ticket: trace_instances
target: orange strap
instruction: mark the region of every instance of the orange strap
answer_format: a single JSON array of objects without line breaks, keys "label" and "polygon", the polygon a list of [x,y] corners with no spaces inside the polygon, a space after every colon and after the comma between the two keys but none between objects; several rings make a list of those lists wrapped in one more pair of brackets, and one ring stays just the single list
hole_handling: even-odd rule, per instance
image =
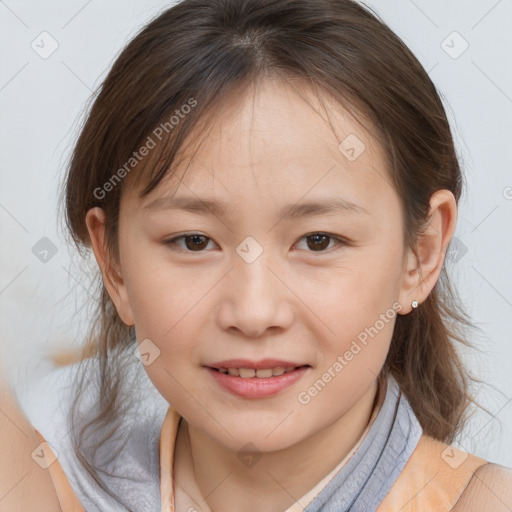
[{"label": "orange strap", "polygon": [[170,406],[162,424],[160,440],[160,479],[161,501],[161,512],[175,512],[174,493],[174,476],[173,472],[174,450],[177,433],[181,417],[177,411]]},{"label": "orange strap", "polygon": [[441,442],[427,435],[423,435],[411,457],[388,494],[378,508],[376,512],[409,512],[424,511],[447,512],[451,510],[468,484],[474,472],[488,461]]},{"label": "orange strap", "polygon": [[56,455],[39,431],[35,429],[37,435],[42,444],[40,449],[41,453],[35,456],[41,457],[43,465],[48,468],[58,497],[62,512],[86,512],[72,488],[60,464]]}]

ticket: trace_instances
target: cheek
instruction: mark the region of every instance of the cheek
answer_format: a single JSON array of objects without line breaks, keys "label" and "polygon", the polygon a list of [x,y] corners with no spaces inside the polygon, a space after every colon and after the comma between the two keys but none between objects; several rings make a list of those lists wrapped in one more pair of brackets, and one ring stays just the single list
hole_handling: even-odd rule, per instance
[{"label": "cheek", "polygon": [[180,341],[185,331],[191,335],[190,329],[195,325],[192,321],[196,314],[198,300],[193,293],[188,292],[186,288],[181,285],[176,286],[176,280],[166,279],[156,279],[152,277],[137,284],[132,283],[129,294],[134,313],[135,323],[139,339],[143,336],[153,339],[164,350],[171,342],[176,349],[180,348]]},{"label": "cheek", "polygon": [[156,343],[165,338],[165,336],[185,313],[183,310],[186,303],[185,291],[180,283],[179,276],[173,274],[173,269],[148,256],[148,252],[140,250],[138,255],[132,253],[134,257],[127,261],[123,269],[127,294],[134,317],[137,334],[139,341],[146,338],[154,339]]},{"label": "cheek", "polygon": [[150,339],[159,349],[161,359],[165,366],[174,370],[185,360],[191,364],[200,360],[200,354],[195,354],[199,349],[197,341],[201,339],[201,328],[209,314],[207,308],[211,306],[208,295],[219,280],[212,272],[199,273],[190,269],[174,266],[159,258],[139,257],[138,261],[144,265],[135,262],[128,268],[126,286],[135,321],[135,327],[138,340]]},{"label": "cheek", "polygon": [[352,374],[357,380],[357,371],[368,369],[375,374],[379,372],[388,352],[390,343],[399,306],[397,302],[398,293],[399,271],[398,263],[392,255],[385,258],[381,250],[373,255],[366,255],[359,258],[356,264],[328,280],[319,289],[318,284],[308,284],[311,288],[310,299],[307,303],[311,310],[317,313],[323,324],[323,354],[319,364],[324,369],[330,369],[340,354],[343,359],[344,372]]},{"label": "cheek", "polygon": [[337,315],[332,317],[330,329],[335,333],[328,337],[329,343],[324,346],[324,357],[321,365],[323,369],[330,368],[337,360],[343,368],[337,365],[338,371],[351,374],[357,378],[358,373],[368,369],[375,374],[379,372],[388,352],[396,318],[396,310],[390,302],[377,308],[370,307],[359,309],[352,305],[350,309],[340,310]]},{"label": "cheek", "polygon": [[302,395],[298,396],[300,403],[314,402],[321,411],[330,404],[337,403],[342,410],[348,410],[365,392],[380,372],[387,357],[396,319],[397,310],[396,303],[383,299],[377,304],[371,302],[372,293],[367,307],[360,307],[360,304],[345,297],[340,297],[339,306],[332,310],[328,318],[330,331],[321,340],[320,355],[315,372],[302,388]]},{"label": "cheek", "polygon": [[134,315],[136,335],[140,345],[140,353],[149,352],[151,360],[145,366],[145,371],[155,387],[170,404],[183,410],[187,408],[186,400],[192,395],[201,397],[201,390],[197,388],[190,366],[201,360],[196,340],[200,339],[199,316],[207,314],[202,309],[201,296],[207,291],[196,284],[196,291],[191,294],[189,285],[181,279],[177,272],[165,266],[161,269],[153,266],[150,273],[146,268],[134,268],[127,286]]}]

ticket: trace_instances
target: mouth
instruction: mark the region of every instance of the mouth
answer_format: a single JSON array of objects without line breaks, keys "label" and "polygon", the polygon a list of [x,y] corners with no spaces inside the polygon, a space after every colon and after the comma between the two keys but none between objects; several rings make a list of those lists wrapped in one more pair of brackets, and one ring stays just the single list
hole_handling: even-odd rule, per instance
[{"label": "mouth", "polygon": [[245,360],[229,360],[205,366],[208,372],[222,389],[243,398],[262,398],[272,396],[293,385],[310,369],[312,365],[275,360],[266,360],[257,362]]},{"label": "mouth", "polygon": [[284,374],[289,373],[300,368],[305,368],[310,366],[308,365],[302,365],[298,366],[281,367],[283,366],[268,368],[263,368],[259,369],[242,367],[238,368],[230,367],[219,367],[221,368],[210,367],[211,369],[220,373],[243,378],[244,379],[256,378],[263,379],[280,376]]}]

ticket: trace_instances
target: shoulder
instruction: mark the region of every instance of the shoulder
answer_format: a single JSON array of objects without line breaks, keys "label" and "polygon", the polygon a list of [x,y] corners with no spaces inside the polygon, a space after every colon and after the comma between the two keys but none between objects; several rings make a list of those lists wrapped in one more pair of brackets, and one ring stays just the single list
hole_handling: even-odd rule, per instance
[{"label": "shoulder", "polygon": [[[25,403],[27,414],[33,426],[42,436],[58,460],[50,466],[56,468],[54,481],[63,495],[71,496],[75,494],[87,511],[108,510],[114,512],[129,510],[136,512],[158,509],[160,497],[159,482],[159,442],[163,420],[170,405],[156,389],[136,357],[128,360],[123,368],[123,377],[120,382],[119,395],[123,410],[118,416],[114,416],[104,425],[97,424],[80,437],[78,433],[100,413],[101,374],[99,362],[94,357],[83,366],[77,363],[54,370],[40,380],[26,397]],[[89,471],[76,451],[73,433],[80,439],[80,453],[94,469],[96,476],[100,473],[104,488]],[[71,424],[70,408],[74,404],[77,408],[76,423]],[[76,391],[83,382],[82,393],[77,396]]]},{"label": "shoulder", "polygon": [[[484,512],[489,509],[495,512],[501,510],[492,505],[490,509],[482,507],[481,502],[489,503],[489,491],[500,495],[499,487],[510,486],[510,475],[506,474],[507,469],[488,462],[484,459],[426,435],[422,435],[415,449],[391,490],[380,505],[379,512],[414,512],[420,510],[434,510],[438,512],[464,512],[473,511]],[[479,495],[479,507],[475,503],[475,495]],[[510,512],[510,504],[505,501],[508,507],[502,510]],[[506,500],[504,492],[502,500]]]},{"label": "shoulder", "polygon": [[464,491],[453,509],[453,512],[509,512],[512,508],[512,469],[495,463],[488,463],[481,466],[476,470]]}]

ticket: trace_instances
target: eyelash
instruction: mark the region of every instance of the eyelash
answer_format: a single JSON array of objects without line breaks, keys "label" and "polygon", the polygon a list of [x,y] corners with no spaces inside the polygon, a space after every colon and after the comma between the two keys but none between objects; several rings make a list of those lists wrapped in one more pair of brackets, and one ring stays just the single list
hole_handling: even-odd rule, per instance
[{"label": "eyelash", "polygon": [[[309,234],[305,235],[299,239],[299,241],[303,239],[319,235],[327,237],[337,241],[339,246],[348,246],[349,242],[345,239],[332,235],[328,233],[320,232],[314,232]],[[178,240],[184,239],[189,237],[198,236],[205,238],[211,241],[212,239],[200,233],[190,233],[178,236],[163,242],[164,245],[169,246],[175,245]],[[206,251],[204,250],[196,251],[192,251],[185,248],[185,249],[182,248],[183,252],[194,253],[201,253]],[[313,253],[327,253],[332,247],[331,248],[319,251],[306,251]]]}]

